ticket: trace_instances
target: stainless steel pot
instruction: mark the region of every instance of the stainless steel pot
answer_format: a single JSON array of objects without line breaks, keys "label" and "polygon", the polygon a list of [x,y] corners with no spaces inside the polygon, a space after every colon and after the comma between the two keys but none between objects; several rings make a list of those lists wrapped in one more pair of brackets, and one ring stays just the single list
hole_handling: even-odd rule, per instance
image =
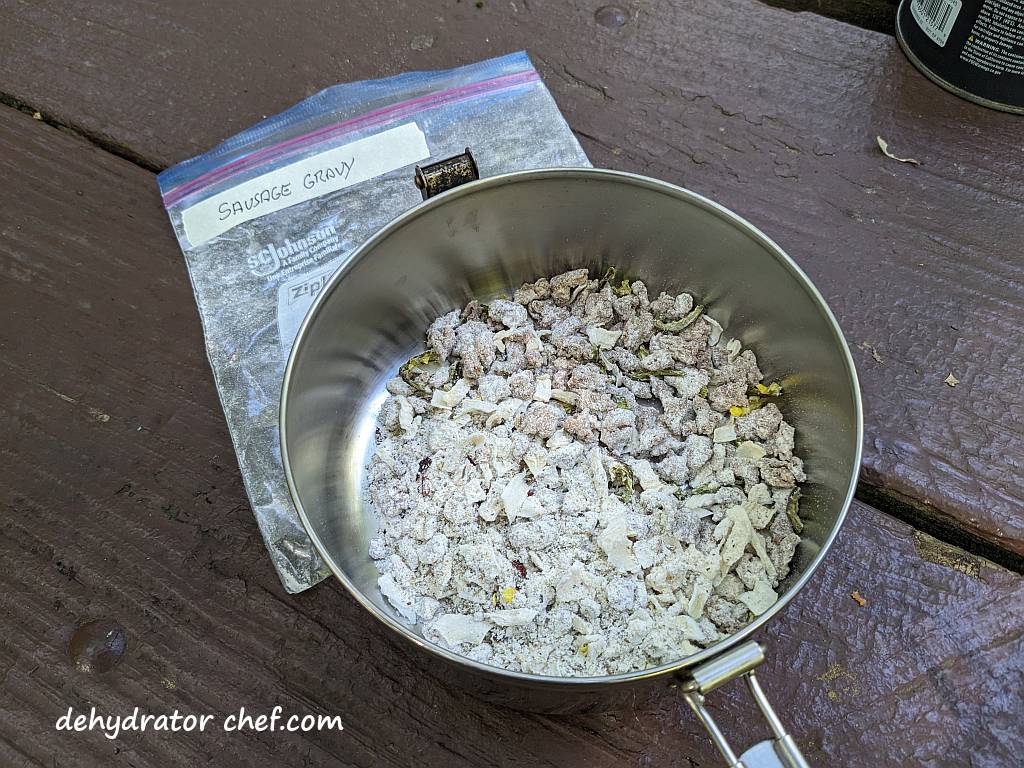
[{"label": "stainless steel pot", "polygon": [[[629,698],[655,683],[678,685],[730,766],[806,765],[757,685],[752,669],[764,658],[761,648],[749,639],[791,600],[823,560],[840,527],[853,494],[861,453],[862,411],[854,364],[839,328],[821,295],[794,262],[760,231],[727,209],[682,188],[641,176],[595,169],[552,169],[509,174],[469,183],[424,202],[387,225],[358,249],[325,288],[300,329],[285,373],[281,409],[282,457],[292,497],[314,545],[335,576],[373,616],[475,688],[508,703],[547,711],[581,707],[612,693]],[[463,658],[428,641],[400,619],[377,590],[378,571],[366,552],[377,523],[363,496],[365,468],[374,444],[375,415],[386,394],[384,386],[402,362],[423,349],[424,331],[435,318],[470,301],[507,295],[521,283],[582,266],[599,276],[612,263],[627,277],[645,280],[652,290],[692,291],[729,333],[754,349],[767,378],[785,380],[784,411],[797,430],[797,445],[809,475],[800,503],[805,536],[776,605],[738,633],[694,655],[644,671],[600,677],[560,678],[507,671]],[[723,683],[743,675],[773,734],[738,758],[703,707],[703,696]]]}]

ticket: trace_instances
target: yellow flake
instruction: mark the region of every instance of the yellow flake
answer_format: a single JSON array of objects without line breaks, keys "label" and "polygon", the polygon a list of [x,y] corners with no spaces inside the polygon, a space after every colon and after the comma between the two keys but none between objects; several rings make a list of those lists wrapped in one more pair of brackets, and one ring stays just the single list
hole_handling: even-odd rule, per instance
[{"label": "yellow flake", "polygon": [[509,587],[502,590],[501,594],[501,598],[502,602],[508,604],[512,603],[517,592],[516,588],[512,587]]},{"label": "yellow flake", "polygon": [[761,383],[757,383],[755,386],[757,392],[763,395],[778,396],[782,394],[782,386],[777,382],[772,382],[771,384],[765,385]]},{"label": "yellow flake", "polygon": [[749,408],[744,407],[740,406],[732,406],[728,409],[731,416],[737,417],[745,415],[749,412]]},{"label": "yellow flake", "polygon": [[586,643],[581,645],[579,649],[579,653],[584,656],[588,654],[589,650],[589,644]]}]

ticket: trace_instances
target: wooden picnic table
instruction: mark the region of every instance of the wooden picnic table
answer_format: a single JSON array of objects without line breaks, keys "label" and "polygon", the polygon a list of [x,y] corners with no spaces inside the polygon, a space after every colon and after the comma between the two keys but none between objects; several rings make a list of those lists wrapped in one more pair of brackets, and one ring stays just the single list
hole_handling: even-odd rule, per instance
[{"label": "wooden picnic table", "polygon": [[[548,717],[505,709],[451,687],[418,655],[396,643],[333,581],[291,596],[278,583],[249,509],[208,366],[187,272],[159,200],[153,174],[332,83],[456,65],[526,48],[595,165],[640,172],[690,187],[737,210],[779,242],[807,271],[835,310],[859,365],[866,410],[865,458],[857,500],[829,561],[763,636],[770,652],[761,679],[813,765],[1012,766],[1024,755],[1024,414],[1021,375],[1024,365],[1024,178],[1023,119],[975,106],[938,89],[913,69],[879,20],[894,3],[780,0],[772,5],[819,8],[874,29],[747,0],[622,2],[624,24],[604,26],[594,16],[602,2],[410,0],[355,6],[310,1],[132,3],[0,1],[0,254],[3,536],[0,543],[0,763],[5,766],[572,766],[715,766],[719,758],[675,691],[666,689],[640,710]],[[344,732],[157,734],[56,733],[55,722],[70,707],[111,713],[268,711],[277,704],[287,711],[339,714]],[[110,669],[84,671],[71,635],[93,619],[127,639]],[[722,690],[711,701],[725,731],[740,741],[754,738],[752,706],[741,690]],[[921,165],[899,164],[878,152],[876,135]]]}]

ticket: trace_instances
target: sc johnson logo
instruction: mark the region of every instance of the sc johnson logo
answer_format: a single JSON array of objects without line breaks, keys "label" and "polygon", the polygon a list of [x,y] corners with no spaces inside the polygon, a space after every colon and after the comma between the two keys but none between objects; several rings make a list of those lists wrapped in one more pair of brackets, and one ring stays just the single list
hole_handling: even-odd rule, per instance
[{"label": "sc johnson logo", "polygon": [[268,276],[299,261],[308,255],[311,248],[326,240],[338,237],[334,225],[327,225],[322,228],[310,231],[306,237],[293,240],[286,238],[279,244],[271,244],[259,251],[248,256],[248,263],[251,273],[256,277]]}]

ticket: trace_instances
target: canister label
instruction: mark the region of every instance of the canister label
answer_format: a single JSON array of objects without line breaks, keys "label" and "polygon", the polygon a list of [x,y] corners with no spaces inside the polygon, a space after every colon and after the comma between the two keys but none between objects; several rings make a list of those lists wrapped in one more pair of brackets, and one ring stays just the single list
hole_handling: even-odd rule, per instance
[{"label": "canister label", "polygon": [[992,107],[1024,113],[1024,0],[903,0],[897,13],[897,37],[912,62],[932,79],[958,95]]},{"label": "canister label", "polygon": [[940,46],[945,46],[951,31],[962,6],[961,0],[912,0],[911,11],[913,17],[925,34]]}]

